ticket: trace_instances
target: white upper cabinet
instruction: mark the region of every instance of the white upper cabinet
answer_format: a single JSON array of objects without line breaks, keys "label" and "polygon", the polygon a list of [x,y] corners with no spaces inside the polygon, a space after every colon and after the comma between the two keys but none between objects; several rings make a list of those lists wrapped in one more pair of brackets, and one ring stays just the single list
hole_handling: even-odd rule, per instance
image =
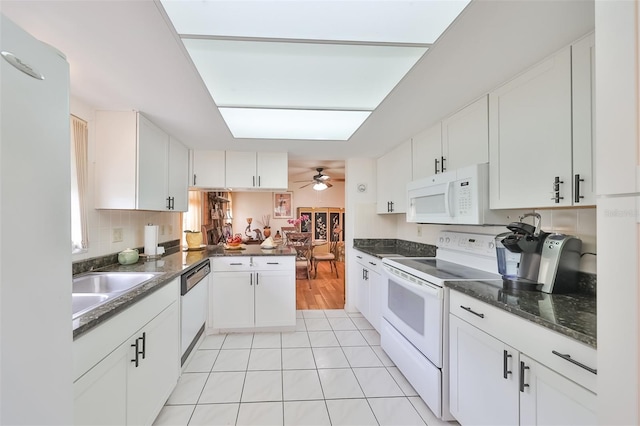
[{"label": "white upper cabinet", "polygon": [[235,190],[240,189],[269,189],[286,190],[288,187],[288,154],[285,152],[246,152],[226,151],[226,159],[225,182],[227,187]]},{"label": "white upper cabinet", "polygon": [[595,145],[593,128],[594,118],[594,37],[592,33],[562,50],[489,94],[491,208],[534,208],[568,206],[595,206],[595,168],[594,159]]},{"label": "white upper cabinet", "polygon": [[475,164],[488,162],[488,100],[486,95],[434,125],[413,137],[413,180]]},{"label": "white upper cabinet", "polygon": [[412,179],[412,143],[409,139],[397,147],[377,160],[377,213],[381,214],[392,213],[406,213],[406,186]]},{"label": "white upper cabinet", "polygon": [[442,121],[442,150],[443,160],[441,169],[448,170],[454,170],[471,165],[488,162],[488,97],[484,96]]},{"label": "white upper cabinet", "polygon": [[413,149],[412,162],[413,168],[412,179],[414,180],[434,175],[441,172],[442,144],[442,125],[439,121],[437,124],[419,133],[412,138],[412,151]]},{"label": "white upper cabinet", "polygon": [[595,37],[593,33],[572,44],[572,102],[573,124],[573,202],[575,206],[588,205],[595,205],[595,161],[595,144],[593,124],[595,120],[595,92],[594,88],[595,82]]},{"label": "white upper cabinet", "polygon": [[218,189],[225,188],[225,151],[209,150],[194,150],[192,153],[192,175],[190,181],[190,186],[197,188],[207,188]]},{"label": "white upper cabinet", "polygon": [[189,149],[178,140],[171,136],[169,141],[168,174],[168,193],[172,200],[172,210],[184,212],[188,211],[188,205],[189,157]]},{"label": "white upper cabinet", "polygon": [[170,136],[140,113],[129,111],[96,111],[96,190],[95,209],[117,209],[165,211],[170,210],[187,211],[188,157],[188,149],[177,140],[171,140]]},{"label": "white upper cabinet", "polygon": [[490,188],[492,209],[566,206],[571,205],[571,130],[571,54],[569,46],[489,94],[490,140]]}]

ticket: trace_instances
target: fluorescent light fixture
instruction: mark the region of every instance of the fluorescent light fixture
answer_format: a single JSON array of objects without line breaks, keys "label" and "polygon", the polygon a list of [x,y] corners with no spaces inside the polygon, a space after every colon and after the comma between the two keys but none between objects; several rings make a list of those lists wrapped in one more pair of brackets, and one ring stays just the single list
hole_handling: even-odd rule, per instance
[{"label": "fluorescent light fixture", "polygon": [[231,132],[235,138],[335,140],[348,140],[351,136],[420,59],[471,0],[384,0],[354,0],[350,1],[318,0],[293,1],[285,0],[160,0],[166,12]]},{"label": "fluorescent light fixture", "polygon": [[219,108],[220,111],[232,134],[236,138],[294,139],[327,140],[347,140],[366,119],[370,115],[369,111],[301,110],[250,108]]},{"label": "fluorescent light fixture", "polygon": [[426,51],[426,47],[406,47],[273,42],[195,39],[183,39],[184,44],[213,98],[218,106],[267,107],[358,110],[374,110]]},{"label": "fluorescent light fixture", "polygon": [[317,191],[319,191],[327,189],[329,187],[323,182],[317,182],[313,185],[313,189]]},{"label": "fluorescent light fixture", "polygon": [[408,43],[431,44],[436,40],[467,5],[470,0],[432,0],[392,1],[366,0],[362,1],[308,0],[288,1],[210,0],[194,1],[160,0],[178,34],[203,35],[213,35],[221,37],[236,37],[366,42],[383,43]]}]

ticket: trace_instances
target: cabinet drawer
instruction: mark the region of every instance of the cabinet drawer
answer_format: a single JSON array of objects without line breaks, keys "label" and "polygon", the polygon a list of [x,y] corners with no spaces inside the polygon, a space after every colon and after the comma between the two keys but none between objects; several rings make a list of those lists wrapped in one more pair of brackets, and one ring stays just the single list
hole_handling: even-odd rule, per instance
[{"label": "cabinet drawer", "polygon": [[357,251],[355,253],[356,258],[356,262],[360,263],[364,267],[369,270],[374,272],[381,273],[382,271],[382,259]]},{"label": "cabinet drawer", "polygon": [[450,313],[458,317],[522,352],[546,366],[581,385],[595,393],[597,376],[591,369],[595,370],[597,365],[597,353],[595,349],[578,341],[471,297],[455,291],[450,291]]},{"label": "cabinet drawer", "polygon": [[249,271],[251,263],[251,256],[230,256],[228,257],[214,257],[210,258],[211,262],[212,271]]},{"label": "cabinet drawer", "polygon": [[295,256],[258,256],[253,258],[253,269],[258,270],[293,270],[295,266]]}]

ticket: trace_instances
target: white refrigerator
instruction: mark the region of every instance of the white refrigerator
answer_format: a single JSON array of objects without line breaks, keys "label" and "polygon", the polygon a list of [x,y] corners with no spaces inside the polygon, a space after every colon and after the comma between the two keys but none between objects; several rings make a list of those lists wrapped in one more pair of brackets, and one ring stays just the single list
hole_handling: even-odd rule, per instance
[{"label": "white refrigerator", "polygon": [[0,204],[0,424],[22,425],[73,424],[71,291],[70,170],[69,99],[69,66],[63,54],[32,37],[0,13]]}]

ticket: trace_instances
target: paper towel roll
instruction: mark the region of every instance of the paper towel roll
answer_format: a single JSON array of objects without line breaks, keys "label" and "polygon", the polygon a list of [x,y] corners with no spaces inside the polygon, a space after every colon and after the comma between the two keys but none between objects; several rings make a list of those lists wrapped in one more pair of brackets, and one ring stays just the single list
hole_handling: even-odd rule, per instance
[{"label": "paper towel roll", "polygon": [[158,225],[145,225],[144,244],[144,253],[147,255],[157,255],[158,237]]}]

